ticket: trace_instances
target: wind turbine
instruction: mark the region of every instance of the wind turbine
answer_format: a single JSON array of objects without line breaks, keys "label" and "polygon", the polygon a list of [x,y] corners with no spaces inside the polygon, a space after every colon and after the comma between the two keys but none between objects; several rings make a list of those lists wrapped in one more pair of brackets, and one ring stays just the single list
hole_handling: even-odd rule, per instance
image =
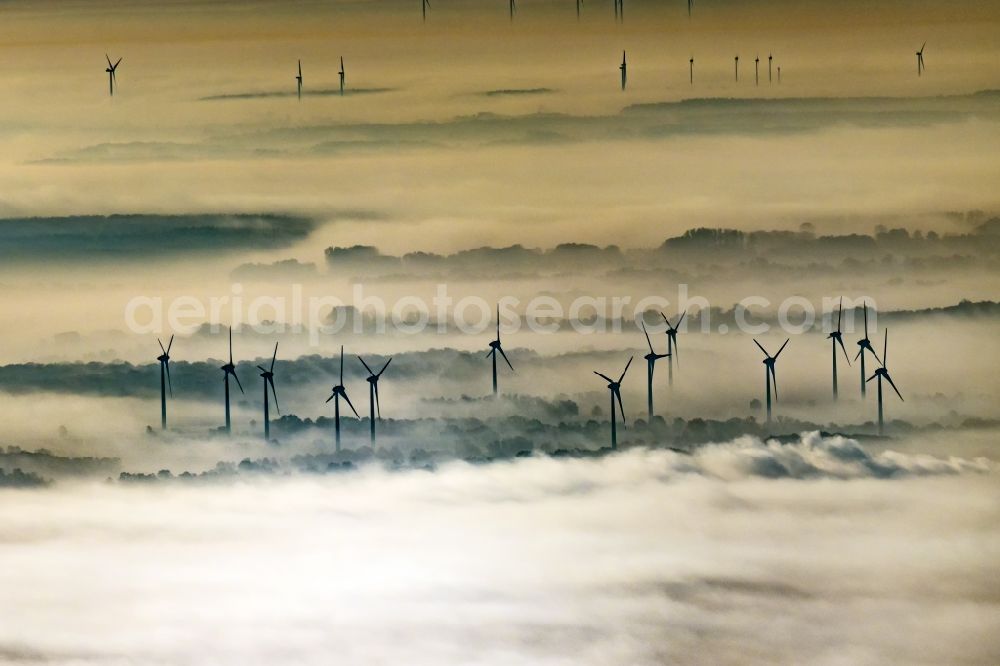
[{"label": "wind turbine", "polygon": [[655,362],[660,359],[669,357],[669,354],[657,354],[654,350],[643,320],[642,325],[649,349],[649,353],[644,356],[647,362],[647,396],[648,418],[651,423],[654,414],[653,407],[653,378],[655,366]]},{"label": "wind turbine", "polygon": [[608,387],[610,391],[611,407],[611,446],[612,450],[617,450],[617,440],[616,419],[615,404],[617,399],[618,406],[620,410],[622,419],[622,428],[626,429],[625,419],[620,390],[621,383],[631,363],[633,357],[630,358],[617,382],[613,380],[609,377],[599,372],[594,371],[595,374],[608,381]]},{"label": "wind turbine", "polygon": [[687,2],[687,6],[689,18],[690,18],[692,14],[693,0],[688,0]]},{"label": "wind turbine", "polygon": [[850,366],[850,359],[846,351],[842,338],[841,326],[842,316],[842,304],[843,298],[841,298],[840,305],[838,311],[838,324],[837,329],[829,334],[827,338],[831,340],[832,352],[832,378],[833,394],[834,400],[838,400],[838,387],[837,358],[836,349],[839,344],[848,363]]},{"label": "wind turbine", "polygon": [[510,20],[513,21],[514,16],[516,12],[516,0],[509,0],[509,12]]},{"label": "wind turbine", "polygon": [[772,357],[760,343],[754,340],[755,343],[765,355],[763,363],[765,366],[766,390],[766,403],[767,423],[771,422],[772,405],[771,392],[772,382],[774,387],[774,400],[778,401],[778,394],[776,382],[775,363],[785,347],[789,343],[787,338],[777,353]]},{"label": "wind turbine", "polygon": [[887,355],[887,328],[885,334],[882,360],[880,363],[881,367],[877,368],[872,376],[866,380],[870,381],[878,376],[878,388],[877,392],[878,402],[878,434],[882,435],[884,431],[883,410],[883,402],[882,379],[884,378],[892,387],[902,402],[903,399],[887,370],[885,362]]},{"label": "wind turbine", "polygon": [[423,21],[426,21],[427,11],[430,5],[429,0],[421,0],[422,4],[422,15]]},{"label": "wind turbine", "polygon": [[759,86],[759,63],[760,61],[759,54],[755,56],[755,86]]},{"label": "wind turbine", "polygon": [[768,77],[769,85],[772,81],[772,68],[773,54],[769,53],[768,60]]},{"label": "wind turbine", "polygon": [[343,385],[343,346],[341,346],[340,365],[340,377],[338,385],[333,386],[331,396],[326,400],[327,404],[331,400],[335,400],[335,424],[336,452],[340,452],[341,448],[340,415],[340,409],[339,402],[342,397],[358,418],[360,418],[349,398]]},{"label": "wind turbine", "polygon": [[340,95],[343,96],[345,87],[345,71],[343,58],[341,55],[340,60],[340,68],[339,72],[340,88]]},{"label": "wind turbine", "polygon": [[373,372],[364,360],[358,355],[359,360],[365,368],[369,375],[366,379],[370,386],[369,394],[370,404],[370,440],[374,452],[375,440],[375,426],[376,412],[381,420],[378,389],[378,381],[380,377],[384,372],[391,362],[392,358],[389,358],[378,373]]},{"label": "wind turbine", "polygon": [[166,395],[168,387],[172,399],[172,384],[170,380],[169,365],[170,358],[169,353],[174,337],[172,335],[165,350],[159,339],[157,340],[162,352],[157,358],[160,365],[161,410],[161,429],[165,430],[167,426],[166,405]]},{"label": "wind turbine", "polygon": [[673,382],[673,364],[676,356],[677,363],[679,368],[679,349],[677,343],[677,336],[679,327],[686,315],[686,311],[681,314],[676,325],[672,325],[667,317],[661,311],[661,314],[667,326],[666,334],[668,337],[668,345],[667,356],[671,359],[668,361],[669,375],[669,385],[672,386]]},{"label": "wind turbine", "polygon": [[301,60],[298,60],[298,73],[296,77],[297,85],[297,94],[299,99],[301,99],[302,91],[303,80],[301,64]]},{"label": "wind turbine", "polygon": [[116,83],[116,69],[122,60],[121,56],[115,64],[112,64],[108,55],[106,53],[106,58],[108,65],[106,71],[109,75],[109,91],[111,96],[113,96]]},{"label": "wind turbine", "polygon": [[868,327],[867,304],[865,301],[864,306],[864,338],[858,341],[859,351],[854,360],[861,359],[860,369],[861,383],[861,391],[862,397],[866,397],[866,373],[865,354],[866,350],[872,354],[876,361],[881,363],[878,358],[874,350],[868,337]]},{"label": "wind turbine", "polygon": [[920,50],[916,52],[917,61],[918,67],[918,76],[922,76],[922,71],[926,68],[925,67],[923,56],[924,49],[926,45],[926,42],[922,45]]},{"label": "wind turbine", "polygon": [[224,373],[225,401],[225,409],[226,431],[228,435],[231,431],[230,396],[229,378],[230,374],[236,381],[241,393],[245,393],[244,392],[235,371],[235,366],[233,362],[232,347],[232,330],[230,327],[229,334],[229,362],[220,368]]},{"label": "wind turbine", "polygon": [[780,85],[781,81],[781,65],[777,66],[777,76],[778,82]]},{"label": "wind turbine", "polygon": [[739,57],[737,54],[734,59],[735,65],[735,79],[737,83],[739,80],[739,70],[738,66],[739,62]]},{"label": "wind turbine", "polygon": [[626,54],[623,50],[623,60],[620,66],[621,76],[621,88],[623,91],[626,89],[627,77],[627,67]]},{"label": "wind turbine", "polygon": [[258,364],[257,368],[262,371],[260,375],[264,380],[264,437],[265,441],[270,441],[269,400],[268,389],[269,385],[274,398],[275,408],[280,416],[280,411],[276,394],[273,377],[274,368],[278,343],[276,343],[271,363],[268,370]]},{"label": "wind turbine", "polygon": [[576,0],[576,14],[579,21],[579,19],[581,14],[582,0]]},{"label": "wind turbine", "polygon": [[493,395],[497,396],[497,352],[501,355],[512,371],[514,370],[509,360],[501,347],[500,330],[499,305],[497,305],[497,338],[489,343],[491,351],[487,353],[487,357],[492,357],[492,381]]},{"label": "wind turbine", "polygon": [[694,59],[692,55],[689,60],[689,70],[690,84],[693,85],[693,75]]}]

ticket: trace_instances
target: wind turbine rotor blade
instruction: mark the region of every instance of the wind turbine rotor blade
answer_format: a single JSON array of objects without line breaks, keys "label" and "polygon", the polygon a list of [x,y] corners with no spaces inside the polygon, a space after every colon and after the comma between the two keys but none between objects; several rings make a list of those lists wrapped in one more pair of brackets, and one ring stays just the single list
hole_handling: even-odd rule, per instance
[{"label": "wind turbine rotor blade", "polygon": [[166,372],[168,388],[170,396],[172,397],[172,384],[169,367],[169,362],[165,360],[164,365]]},{"label": "wind turbine rotor blade", "polygon": [[839,335],[836,339],[842,349],[844,356],[850,366],[851,360],[847,352],[842,339]]},{"label": "wind turbine rotor blade", "polygon": [[884,336],[883,355],[881,362],[884,368],[887,361],[887,342],[888,328],[886,328],[884,332]]},{"label": "wind turbine rotor blade", "polygon": [[620,384],[627,372],[634,357],[630,357],[618,381],[619,385]]},{"label": "wind turbine rotor blade", "polygon": [[374,376],[375,373],[374,373],[363,359],[362,357],[358,356],[357,357],[358,359],[362,364],[363,365],[370,376]]},{"label": "wind turbine rotor blade", "polygon": [[777,353],[774,358],[777,359],[780,355],[788,343],[790,339],[791,338],[786,338],[786,340],[781,347]]},{"label": "wind turbine rotor blade", "polygon": [[866,301],[863,305],[864,319],[864,325],[865,339],[868,339],[868,328],[867,305]]},{"label": "wind turbine rotor blade", "polygon": [[842,309],[843,297],[841,297],[839,306],[838,311],[838,321],[837,332],[841,332],[842,313]]},{"label": "wind turbine rotor blade", "polygon": [[641,322],[643,331],[647,340],[647,343],[651,354],[655,354],[652,344],[647,331],[645,325],[644,321]]},{"label": "wind turbine rotor blade", "polygon": [[[626,423],[622,401],[621,394],[619,390],[615,390],[614,394],[617,400],[622,420],[622,428],[625,429],[627,428]],[[612,419],[614,416],[612,413]]]},{"label": "wind turbine rotor blade", "polygon": [[171,337],[168,343],[166,354],[169,355],[170,350],[171,350],[175,335],[171,335]]},{"label": "wind turbine rotor blade", "polygon": [[107,53],[106,54],[106,58],[109,68],[113,67],[109,57]]},{"label": "wind turbine rotor blade", "polygon": [[116,62],[112,68],[113,70],[117,68],[117,67],[120,63],[122,61],[123,57],[120,57]]},{"label": "wind turbine rotor blade", "polygon": [[768,358],[770,358],[770,355],[764,347],[758,342],[754,339],[754,342],[758,347],[765,355]]},{"label": "wind turbine rotor blade", "polygon": [[346,391],[343,391],[342,394],[345,400],[352,410],[357,418],[361,418],[360,417],[358,413],[354,407],[346,393]]},{"label": "wind turbine rotor blade", "polygon": [[392,361],[392,357],[390,357],[386,362],[382,368],[377,374],[376,377],[378,377],[382,375],[385,371],[391,362]]},{"label": "wind turbine rotor blade", "polygon": [[340,379],[339,383],[342,387],[343,383],[343,366],[344,362],[343,353],[343,345],[341,346],[340,361]]},{"label": "wind turbine rotor blade", "polygon": [[904,401],[902,396],[895,385],[889,374],[886,371],[885,377],[894,390],[901,401]]},{"label": "wind turbine rotor blade", "polygon": [[334,393],[324,402],[328,403],[334,398],[336,394]]},{"label": "wind turbine rotor blade", "polygon": [[268,372],[265,368],[260,365],[255,366],[263,373],[267,373]]},{"label": "wind turbine rotor blade", "polygon": [[871,381],[877,377],[878,375],[878,373],[876,373],[874,374],[866,380],[866,383]]},{"label": "wind turbine rotor blade", "polygon": [[166,349],[164,349],[164,348],[161,341],[157,337],[157,341],[164,355],[168,354],[167,353]]},{"label": "wind turbine rotor blade", "polygon": [[491,350],[485,355],[487,358],[494,355],[496,350],[494,349],[496,348],[491,348]]},{"label": "wind turbine rotor blade", "polygon": [[245,393],[236,373],[234,369],[231,373],[235,380],[236,380],[237,384],[240,389],[241,393],[245,394]]},{"label": "wind turbine rotor blade", "polygon": [[274,367],[276,360],[276,355],[278,347],[278,343],[276,342],[275,348],[273,353],[272,360],[270,367],[270,372],[273,372]]},{"label": "wind turbine rotor blade", "polygon": [[778,401],[778,393],[776,377],[776,373],[774,365],[769,366],[769,371],[772,379],[772,383],[774,391],[775,397],[775,401]]},{"label": "wind turbine rotor blade", "polygon": [[864,351],[864,347],[860,347],[859,351],[854,358],[854,361],[857,361],[858,359]]},{"label": "wind turbine rotor blade", "polygon": [[374,392],[376,411],[378,419],[381,420],[379,394],[377,381],[374,385]]},{"label": "wind turbine rotor blade", "polygon": [[661,310],[660,314],[669,329],[673,328],[672,327],[669,320]]},{"label": "wind turbine rotor blade", "polygon": [[680,326],[686,315],[686,309],[681,315],[676,326],[673,327],[675,330]]},{"label": "wind turbine rotor blade", "polygon": [[595,374],[601,377],[606,380],[610,383],[614,383],[614,380],[600,372],[594,371],[594,375]]},{"label": "wind turbine rotor blade", "polygon": [[229,361],[231,365],[233,361],[232,348],[232,329],[230,326],[229,333]]},{"label": "wind turbine rotor blade", "polygon": [[273,379],[273,377],[269,377],[267,380],[268,384],[270,387],[272,395],[274,399],[275,405],[275,409],[280,416],[280,409],[278,404],[278,400],[276,395],[276,391]]},{"label": "wind turbine rotor blade", "polygon": [[514,369],[502,348],[498,346],[497,348],[505,361],[512,371],[514,371]]},{"label": "wind turbine rotor blade", "polygon": [[496,327],[497,335],[496,339],[499,343],[500,339],[500,323],[499,310],[499,306],[498,304],[496,309],[497,315],[497,323]]}]

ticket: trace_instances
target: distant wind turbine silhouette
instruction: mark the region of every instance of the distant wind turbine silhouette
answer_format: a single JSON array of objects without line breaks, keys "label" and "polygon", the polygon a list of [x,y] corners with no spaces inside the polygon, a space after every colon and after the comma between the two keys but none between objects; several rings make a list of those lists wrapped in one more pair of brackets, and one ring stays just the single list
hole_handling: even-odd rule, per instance
[{"label": "distant wind turbine silhouette", "polygon": [[429,8],[430,4],[429,0],[421,0],[422,6],[422,17],[424,21],[426,21],[427,13],[427,9]]},{"label": "distant wind turbine silhouette", "polygon": [[106,58],[108,65],[106,71],[109,75],[109,91],[111,96],[113,96],[116,85],[116,70],[122,60],[121,56],[114,64],[112,64],[108,55],[106,53]]},{"label": "distant wind turbine silhouette", "polygon": [[668,366],[669,385],[673,386],[673,365],[676,359],[679,368],[679,351],[677,343],[677,336],[680,325],[686,315],[686,311],[681,314],[676,325],[672,325],[667,317],[661,311],[661,316],[664,320],[667,327],[666,334],[668,338],[668,343],[667,356],[669,357]]},{"label": "distant wind turbine silhouette", "polygon": [[924,49],[926,45],[926,42],[922,45],[920,50],[916,52],[917,61],[918,69],[918,76],[922,76],[922,71],[926,68],[925,67],[923,56]]},{"label": "distant wind turbine silhouette", "polygon": [[886,364],[887,350],[887,335],[888,331],[886,327],[885,332],[883,351],[883,356],[880,362],[881,367],[877,368],[872,376],[867,379],[867,381],[878,378],[877,398],[878,400],[878,435],[884,434],[883,406],[883,397],[882,382],[883,378],[889,383],[902,402],[903,399],[887,370]]},{"label": "distant wind turbine silhouette", "polygon": [[739,62],[739,57],[737,54],[734,59],[735,67],[735,79],[737,83],[739,80],[739,70],[738,66]]},{"label": "distant wind turbine silhouette", "polygon": [[241,393],[245,393],[236,374],[232,351],[232,330],[230,327],[229,334],[229,362],[219,368],[224,372],[225,406],[225,412],[226,432],[231,434],[230,392],[229,379],[230,374],[235,379]]},{"label": "distant wind turbine silhouette", "polygon": [[487,357],[492,357],[492,383],[493,395],[496,396],[498,391],[497,376],[497,352],[501,355],[512,371],[514,371],[513,367],[503,350],[501,345],[500,334],[500,328],[499,305],[497,305],[497,316],[496,339],[488,344],[492,351],[487,353]]},{"label": "distant wind turbine silhouette", "polygon": [[345,88],[345,74],[344,61],[342,55],[340,58],[339,83],[340,81],[340,95],[343,96]]},{"label": "distant wind turbine silhouette", "polygon": [[689,18],[690,18],[692,14],[693,0],[688,0],[687,3],[687,7]]},{"label": "distant wind turbine silhouette", "polygon": [[646,338],[649,349],[649,353],[644,356],[647,362],[647,396],[648,418],[651,422],[654,415],[653,402],[653,379],[656,360],[667,358],[670,354],[657,354],[654,350],[643,320],[642,328]]},{"label": "distant wind turbine silhouette", "polygon": [[768,77],[769,85],[772,81],[772,68],[773,54],[769,53],[768,60]]},{"label": "distant wind turbine silhouette", "polygon": [[621,78],[621,88],[623,91],[626,89],[627,79],[627,68],[626,53],[627,52],[623,51],[623,58],[622,62],[620,66]]},{"label": "distant wind turbine silhouette", "polygon": [[278,347],[278,343],[276,342],[271,364],[267,370],[258,364],[257,368],[262,371],[260,375],[264,381],[264,400],[263,404],[264,416],[264,437],[265,441],[270,441],[269,395],[268,390],[269,386],[275,402],[275,409],[280,416],[280,410],[274,384],[274,367],[276,360],[276,355]]},{"label": "distant wind turbine silhouette", "polygon": [[767,423],[771,423],[772,407],[771,388],[773,383],[774,391],[774,400],[778,401],[778,392],[776,382],[775,365],[776,361],[788,343],[789,339],[786,340],[777,353],[772,357],[760,343],[754,340],[755,343],[765,355],[763,363],[765,365],[766,387],[766,407]]},{"label": "distant wind turbine silhouette", "polygon": [[866,371],[865,354],[866,350],[871,353],[877,362],[880,362],[876,353],[871,345],[868,334],[867,302],[863,303],[864,311],[864,338],[858,341],[859,351],[854,360],[861,359],[860,369],[861,385],[861,393],[862,397],[866,397]]},{"label": "distant wind turbine silhouette", "polygon": [[781,83],[781,65],[777,66],[777,79],[779,84]]},{"label": "distant wind turbine silhouette", "polygon": [[343,346],[341,346],[339,383],[332,388],[331,396],[325,401],[328,403],[333,399],[335,403],[335,438],[336,445],[335,449],[338,453],[341,449],[340,410],[339,402],[342,397],[357,417],[360,418],[349,398],[343,385],[343,365],[344,361],[343,354]]},{"label": "distant wind turbine silhouette", "polygon": [[509,0],[509,12],[510,20],[513,21],[514,16],[517,10],[516,7],[516,0]]},{"label": "distant wind turbine silhouette", "polygon": [[581,15],[582,0],[576,0],[576,15],[578,19],[578,21]]},{"label": "distant wind turbine silhouette", "polygon": [[758,54],[755,58],[755,86],[759,86],[759,65],[760,59]]},{"label": "distant wind turbine silhouette", "polygon": [[834,400],[838,400],[838,384],[837,361],[837,355],[836,351],[838,344],[842,350],[843,354],[850,366],[850,359],[843,344],[841,327],[842,317],[842,306],[843,298],[841,298],[840,305],[838,311],[838,322],[837,329],[829,334],[827,338],[831,340],[832,352],[832,383]]},{"label": "distant wind turbine silhouette", "polygon": [[608,381],[608,387],[610,391],[611,409],[611,446],[612,450],[617,450],[616,412],[615,409],[616,400],[621,413],[622,421],[622,428],[626,429],[625,418],[620,391],[621,383],[634,357],[630,357],[621,375],[617,381],[599,372],[594,371],[595,374]]},{"label": "distant wind turbine silhouette", "polygon": [[297,94],[299,99],[301,99],[302,93],[303,80],[301,64],[301,60],[298,60],[298,73],[296,77],[297,85]]},{"label": "distant wind turbine silhouette", "polygon": [[693,85],[693,77],[694,59],[692,55],[689,60],[689,70],[690,84]]},{"label": "distant wind turbine silhouette", "polygon": [[373,372],[372,370],[362,358],[358,355],[358,360],[362,363],[369,375],[366,379],[370,386],[369,392],[370,408],[370,439],[373,451],[375,444],[375,429],[376,413],[381,420],[378,387],[378,383],[379,379],[391,362],[392,358],[389,358],[378,373]]},{"label": "distant wind turbine silhouette", "polygon": [[165,350],[159,339],[157,340],[162,352],[157,358],[160,365],[161,410],[161,429],[165,430],[167,426],[166,397],[168,388],[172,398],[172,384],[170,380],[169,361],[170,359],[169,352],[172,346],[174,336],[172,335]]}]

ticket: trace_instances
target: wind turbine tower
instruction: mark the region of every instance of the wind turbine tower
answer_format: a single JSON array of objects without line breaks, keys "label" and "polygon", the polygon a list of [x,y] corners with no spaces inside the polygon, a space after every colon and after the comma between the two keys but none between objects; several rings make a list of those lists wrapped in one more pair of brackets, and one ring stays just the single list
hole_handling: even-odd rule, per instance
[{"label": "wind turbine tower", "polygon": [[242,394],[244,392],[235,370],[235,366],[233,362],[232,345],[232,330],[230,327],[229,334],[229,361],[220,368],[224,373],[225,407],[225,425],[227,434],[231,433],[230,391],[229,379],[230,375],[234,378]]},{"label": "wind turbine tower", "polygon": [[840,305],[838,311],[838,322],[837,329],[829,334],[827,338],[831,340],[832,354],[832,380],[833,396],[834,400],[838,400],[838,386],[837,355],[836,350],[839,345],[849,366],[850,364],[850,359],[843,342],[841,329],[842,317],[842,304],[843,298],[841,298]]},{"label": "wind turbine tower", "polygon": [[877,368],[874,373],[867,381],[878,378],[877,387],[878,411],[878,434],[883,436],[884,432],[883,407],[883,395],[882,382],[883,378],[887,381],[896,393],[900,400],[903,401],[902,397],[887,370],[886,364],[887,350],[887,328],[885,334],[882,360],[880,363],[881,367]]},{"label": "wind turbine tower", "polygon": [[767,423],[770,424],[772,415],[772,400],[771,396],[772,384],[774,388],[774,400],[778,401],[778,394],[776,382],[775,364],[777,359],[780,355],[787,344],[789,340],[787,338],[777,353],[772,357],[760,343],[754,340],[755,343],[765,355],[763,362],[765,368],[766,390],[766,413]]},{"label": "wind turbine tower", "polygon": [[646,338],[649,349],[649,353],[644,356],[647,362],[647,394],[648,420],[651,422],[654,415],[653,400],[653,378],[656,361],[669,356],[669,354],[657,354],[654,350],[643,320],[642,328]]},{"label": "wind turbine tower", "polygon": [[339,383],[332,388],[331,396],[325,401],[328,403],[333,399],[335,403],[335,448],[336,452],[340,452],[341,448],[340,409],[339,403],[341,398],[345,400],[350,408],[354,413],[356,417],[360,418],[352,403],[347,395],[346,390],[343,384],[343,346],[341,346]]},{"label": "wind turbine tower", "polygon": [[265,441],[270,441],[269,395],[268,390],[269,386],[274,399],[276,411],[280,414],[274,383],[274,369],[278,344],[276,343],[271,363],[268,370],[258,364],[257,368],[261,371],[260,375],[264,381],[263,409],[264,413],[264,437]]},{"label": "wind turbine tower", "polygon": [[497,352],[501,355],[512,371],[514,370],[509,360],[503,350],[501,345],[500,334],[500,328],[499,305],[497,305],[497,318],[496,339],[488,344],[491,349],[487,354],[487,357],[492,357],[492,383],[493,395],[496,396],[498,392],[497,373]]},{"label": "wind turbine tower", "polygon": [[388,359],[379,372],[375,373],[360,356],[357,357],[370,375],[365,379],[369,383],[370,417],[370,439],[373,452],[375,448],[375,428],[376,414],[381,421],[378,387],[378,383],[379,379],[391,362],[392,358]]},{"label": "wind turbine tower", "polygon": [[631,356],[617,382],[600,372],[594,371],[595,374],[608,381],[608,388],[610,392],[611,415],[611,446],[612,450],[617,450],[616,409],[615,411],[616,400],[621,413],[622,423],[622,429],[626,428],[625,420],[620,389],[622,381],[632,361]]},{"label": "wind turbine tower", "polygon": [[172,399],[172,384],[170,380],[169,362],[170,358],[169,354],[174,337],[172,334],[167,346],[164,350],[161,340],[157,339],[159,345],[162,353],[157,359],[160,365],[161,410],[161,429],[165,430],[167,426],[166,397],[168,387]]}]

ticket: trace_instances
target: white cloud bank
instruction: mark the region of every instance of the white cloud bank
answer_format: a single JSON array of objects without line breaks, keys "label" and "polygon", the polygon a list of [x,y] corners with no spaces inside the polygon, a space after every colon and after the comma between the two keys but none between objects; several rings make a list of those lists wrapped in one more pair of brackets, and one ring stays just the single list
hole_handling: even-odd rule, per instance
[{"label": "white cloud bank", "polygon": [[694,456],[642,449],[592,460],[527,459],[476,467],[456,462],[435,472],[365,473],[220,485],[62,485],[38,492],[0,492],[0,662],[112,664],[749,664],[995,664],[1000,597],[995,565],[1000,548],[997,475],[988,461],[868,453],[850,440],[808,434],[792,445],[745,439],[704,448]]}]

